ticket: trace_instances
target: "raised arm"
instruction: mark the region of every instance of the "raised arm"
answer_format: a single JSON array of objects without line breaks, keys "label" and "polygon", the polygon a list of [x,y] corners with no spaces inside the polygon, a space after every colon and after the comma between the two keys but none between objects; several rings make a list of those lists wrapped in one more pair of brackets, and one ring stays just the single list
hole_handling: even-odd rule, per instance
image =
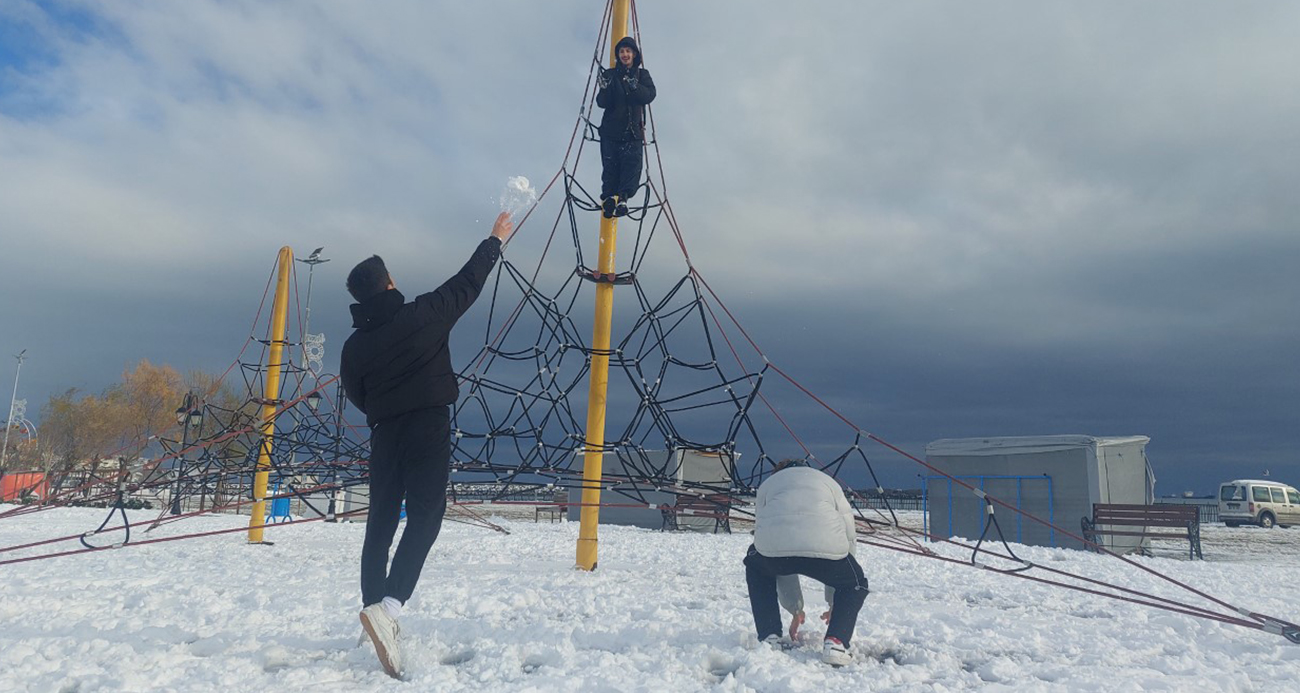
[{"label": "raised arm", "polygon": [[432,292],[418,296],[414,301],[419,309],[430,311],[432,317],[454,323],[476,300],[489,274],[500,256],[501,246],[514,228],[507,212],[502,212],[497,219],[490,237],[481,242],[469,260],[458,273]]}]

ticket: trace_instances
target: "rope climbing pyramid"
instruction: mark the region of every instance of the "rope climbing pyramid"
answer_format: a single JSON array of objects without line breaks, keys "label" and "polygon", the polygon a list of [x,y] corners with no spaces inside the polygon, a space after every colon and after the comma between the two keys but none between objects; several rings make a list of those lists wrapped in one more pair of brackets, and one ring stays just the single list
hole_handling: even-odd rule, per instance
[{"label": "rope climbing pyramid", "polygon": [[[517,226],[543,249],[525,264],[505,254],[476,309],[487,313],[482,345],[461,370],[461,397],[453,409],[452,483],[481,501],[537,502],[544,491],[581,491],[583,513],[602,506],[675,507],[706,501],[720,518],[752,518],[751,493],[781,459],[803,458],[837,478],[858,505],[858,542],[1187,615],[1275,633],[1300,643],[1300,626],[1231,605],[1057,526],[1056,530],[1132,566],[1134,572],[1165,591],[1158,595],[1021,559],[1003,536],[994,511],[1017,513],[1027,521],[1047,522],[990,495],[863,429],[770,360],[693,263],[671,202],[655,129],[653,107],[647,107],[644,172],[623,216],[611,220],[584,183],[596,180],[598,131],[593,122],[597,81],[615,23],[611,1],[600,26],[580,110],[562,164]],[[127,534],[121,542],[95,537],[129,529],[123,499],[135,492],[170,488],[172,498],[199,502],[160,515],[152,526],[289,497],[301,499],[314,516],[283,524],[365,513],[365,506],[339,508],[340,495],[367,482],[368,430],[346,424],[343,399],[333,376],[320,376],[299,362],[309,335],[286,338],[282,324],[254,341],[263,346],[259,362],[236,361],[244,377],[245,400],[232,406],[204,401],[200,408],[213,423],[207,433],[182,427],[163,436],[164,454],[138,470],[126,466],[76,485],[41,508],[95,499],[110,506],[108,519],[92,532],[0,548],[0,565],[157,541]],[[901,521],[883,494],[870,505],[851,485],[881,490],[877,456],[892,464],[921,467],[978,496],[990,519],[976,542],[934,537]],[[80,539],[83,549],[3,560],[5,552]],[[789,419],[792,408],[824,419],[815,444],[801,436]],[[685,453],[709,456],[720,473],[699,479],[683,472]],[[614,234],[621,224],[620,269],[612,269]],[[591,457],[613,460],[604,473],[591,473]],[[474,515],[461,504],[461,520],[499,529]],[[224,530],[167,537],[167,541],[230,532]],[[599,431],[591,425],[594,406],[600,406]],[[328,507],[313,506],[315,496],[328,497]],[[6,511],[5,516],[37,512],[39,508]],[[633,3],[630,23],[640,44]],[[115,510],[124,520],[112,525]]]}]

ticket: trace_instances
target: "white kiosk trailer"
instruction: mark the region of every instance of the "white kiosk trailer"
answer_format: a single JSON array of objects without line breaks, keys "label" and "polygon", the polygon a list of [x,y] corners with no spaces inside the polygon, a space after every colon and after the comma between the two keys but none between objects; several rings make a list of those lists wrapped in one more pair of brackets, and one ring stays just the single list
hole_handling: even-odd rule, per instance
[{"label": "white kiosk trailer", "polygon": [[[603,455],[602,473],[606,480],[600,512],[600,524],[627,525],[657,530],[669,525],[679,529],[710,533],[729,530],[729,525],[713,517],[676,514],[670,509],[681,500],[677,494],[656,490],[656,483],[637,480],[655,476],[659,468],[665,469],[670,484],[675,483],[704,495],[714,493],[729,494],[738,454],[686,449],[645,451],[643,459],[627,458],[608,452]],[[568,520],[580,520],[582,490],[580,484],[569,489]],[[729,508],[721,507],[703,515],[729,513]]]},{"label": "white kiosk trailer", "polygon": [[[926,445],[927,463],[994,497],[1082,537],[1081,518],[1092,516],[1093,503],[1150,504],[1154,501],[1154,477],[1145,454],[1148,436],[1098,437],[1083,435],[1050,435],[1044,436],[944,439]],[[926,530],[938,538],[959,537],[974,540],[981,536],[987,521],[985,502],[969,490],[938,474],[925,477]],[[1006,508],[994,507],[998,525],[1007,541],[1033,545],[1084,549],[1083,543]],[[1121,554],[1147,547],[1149,538],[1102,535],[1097,543]]]}]

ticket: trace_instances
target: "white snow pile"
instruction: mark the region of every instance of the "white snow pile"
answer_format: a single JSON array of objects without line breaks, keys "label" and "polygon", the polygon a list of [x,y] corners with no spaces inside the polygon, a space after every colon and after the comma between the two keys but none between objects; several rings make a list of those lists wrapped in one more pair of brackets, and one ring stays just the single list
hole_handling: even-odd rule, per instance
[{"label": "white snow pile", "polygon": [[[778,691],[1290,691],[1300,683],[1300,648],[1277,636],[866,546],[858,552],[872,584],[851,648],[856,662],[840,670],[820,663],[820,590],[808,589],[810,621],[796,650],[781,653],[756,644],[740,563],[748,536],[671,533],[602,526],[599,569],[592,574],[572,570],[577,524],[498,520],[511,534],[449,522],[434,548],[416,593],[402,615],[407,680],[385,677],[368,643],[358,647],[358,561],[365,524],[310,524],[267,529],[274,546],[246,545],[239,533],[0,566],[0,691]],[[1206,561],[1188,561],[1175,541],[1158,557],[1137,560],[1231,603],[1294,621],[1300,614],[1300,530],[1206,528]],[[99,525],[105,510],[61,509],[0,520],[0,547],[88,531]],[[1151,591],[1159,588],[1116,559],[1076,551],[1014,547],[1032,561]],[[147,538],[244,525],[247,517],[215,515],[162,526]],[[73,543],[0,553],[0,560],[78,547]],[[157,512],[138,511],[133,520],[147,523]]]}]

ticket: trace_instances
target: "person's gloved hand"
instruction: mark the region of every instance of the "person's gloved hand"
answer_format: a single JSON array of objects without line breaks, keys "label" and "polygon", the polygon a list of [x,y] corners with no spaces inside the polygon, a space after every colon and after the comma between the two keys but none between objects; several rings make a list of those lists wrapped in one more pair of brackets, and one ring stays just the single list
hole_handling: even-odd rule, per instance
[{"label": "person's gloved hand", "polygon": [[637,78],[633,76],[625,76],[623,79],[624,88],[628,91],[634,91],[638,88],[639,82]]},{"label": "person's gloved hand", "polygon": [[597,79],[597,83],[598,89],[602,90],[607,88],[609,84],[609,76],[605,71],[601,71],[598,75]]},{"label": "person's gloved hand", "polygon": [[805,620],[805,613],[801,611],[792,616],[788,632],[791,642],[797,641],[798,630]]}]

